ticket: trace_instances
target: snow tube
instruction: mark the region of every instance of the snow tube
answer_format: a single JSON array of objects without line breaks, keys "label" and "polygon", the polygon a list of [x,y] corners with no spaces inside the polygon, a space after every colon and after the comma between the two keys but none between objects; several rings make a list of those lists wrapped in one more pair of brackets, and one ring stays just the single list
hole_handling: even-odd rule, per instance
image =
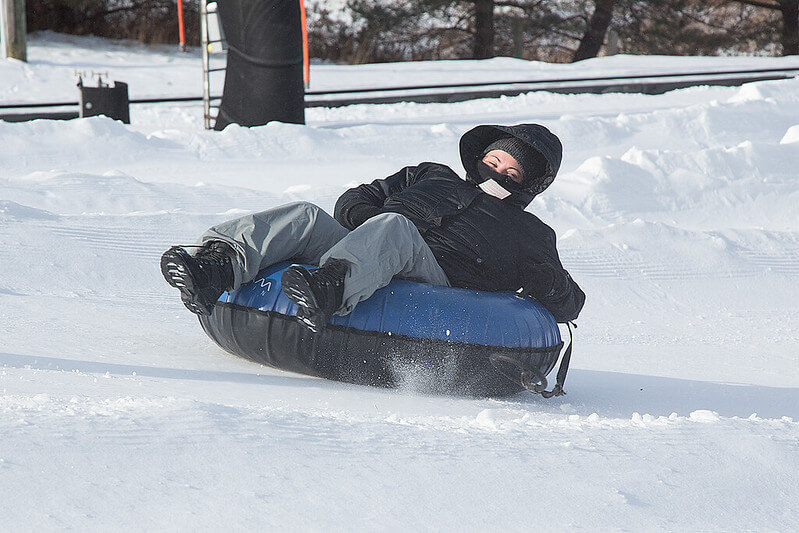
[{"label": "snow tube", "polygon": [[333,317],[321,333],[310,332],[297,318],[297,307],[281,292],[281,274],[290,264],[282,263],[263,270],[255,280],[221,296],[211,316],[200,316],[203,329],[222,348],[238,356],[276,368],[339,381],[375,386],[409,388],[415,391],[474,396],[507,396],[530,388],[519,376],[523,368],[534,381],[546,387],[546,376],[556,364],[563,343],[556,321],[541,304],[506,293],[484,292],[395,280],[358,305],[350,315]]}]

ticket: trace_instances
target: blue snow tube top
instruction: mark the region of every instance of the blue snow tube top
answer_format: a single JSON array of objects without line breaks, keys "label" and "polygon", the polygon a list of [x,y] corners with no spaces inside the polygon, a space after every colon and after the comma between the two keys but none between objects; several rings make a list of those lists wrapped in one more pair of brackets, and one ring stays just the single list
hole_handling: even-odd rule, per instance
[{"label": "blue snow tube top", "polygon": [[512,378],[518,367],[533,367],[535,372],[545,377],[555,365],[562,345],[559,328],[552,315],[538,302],[520,298],[512,293],[485,292],[397,280],[380,289],[345,316],[334,315],[323,332],[311,333],[297,318],[297,306],[287,298],[281,289],[281,275],[290,263],[281,263],[263,270],[255,280],[221,296],[211,316],[200,318],[204,330],[224,349],[242,357],[274,367],[335,380],[377,386],[410,387],[426,392],[488,396],[503,396],[521,391],[526,387]]}]

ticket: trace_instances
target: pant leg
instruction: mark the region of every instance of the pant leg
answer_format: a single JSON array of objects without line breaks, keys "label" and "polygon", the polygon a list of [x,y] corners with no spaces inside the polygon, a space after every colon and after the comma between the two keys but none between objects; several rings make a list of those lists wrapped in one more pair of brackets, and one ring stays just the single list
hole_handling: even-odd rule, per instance
[{"label": "pant leg", "polygon": [[211,228],[202,235],[200,242],[204,243],[213,240],[227,242],[237,253],[237,261],[233,261],[234,279],[234,289],[255,278],[260,270],[275,263],[289,260],[317,265],[324,253],[348,234],[349,230],[340,225],[335,219],[316,205],[306,202],[294,202],[261,212],[224,222]]},{"label": "pant leg", "polygon": [[449,286],[448,279],[435,258],[432,252],[413,223],[402,215],[394,213],[384,213],[371,218],[340,240],[320,258],[321,265],[329,258],[343,259],[351,264],[344,286],[343,305],[337,314],[346,314],[352,311],[357,303],[366,299],[378,289],[387,285],[395,277],[439,285]]}]

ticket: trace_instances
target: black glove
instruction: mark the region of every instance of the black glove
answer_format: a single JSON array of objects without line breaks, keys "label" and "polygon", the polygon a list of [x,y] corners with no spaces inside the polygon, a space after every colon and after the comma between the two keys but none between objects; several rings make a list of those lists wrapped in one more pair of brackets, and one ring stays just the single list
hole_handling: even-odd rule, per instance
[{"label": "black glove", "polygon": [[359,226],[364,223],[368,219],[381,213],[382,209],[376,206],[368,204],[359,204],[351,207],[349,214],[349,218],[354,228]]},{"label": "black glove", "polygon": [[555,282],[555,271],[553,267],[546,263],[527,263],[524,267],[522,274],[523,283],[521,295],[524,297],[531,297],[539,299],[551,293]]}]

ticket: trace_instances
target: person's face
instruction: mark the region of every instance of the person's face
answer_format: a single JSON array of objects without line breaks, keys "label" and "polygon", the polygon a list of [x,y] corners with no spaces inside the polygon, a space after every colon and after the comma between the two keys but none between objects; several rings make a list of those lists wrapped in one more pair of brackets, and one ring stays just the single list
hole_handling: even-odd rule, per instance
[{"label": "person's face", "polygon": [[486,164],[491,167],[496,171],[507,176],[515,182],[521,184],[523,180],[523,177],[520,165],[510,154],[502,150],[492,150],[486,153],[482,160]]}]

